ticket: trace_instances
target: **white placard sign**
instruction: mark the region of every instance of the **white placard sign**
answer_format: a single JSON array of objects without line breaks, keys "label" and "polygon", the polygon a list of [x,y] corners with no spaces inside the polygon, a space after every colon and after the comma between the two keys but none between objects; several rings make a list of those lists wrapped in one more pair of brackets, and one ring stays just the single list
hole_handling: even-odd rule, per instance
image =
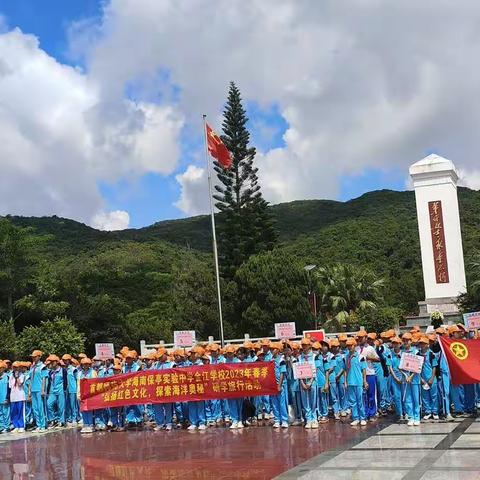
[{"label": "white placard sign", "polygon": [[112,343],[96,343],[95,346],[96,357],[101,360],[112,359],[114,358],[114,344]]},{"label": "white placard sign", "polygon": [[279,339],[290,339],[295,337],[296,335],[296,329],[295,322],[285,322],[283,323],[275,323],[275,337]]},{"label": "white placard sign", "polygon": [[293,369],[294,379],[309,379],[315,377],[316,373],[316,370],[314,366],[310,363],[305,363],[301,364],[297,363],[292,364]]},{"label": "white placard sign", "polygon": [[469,329],[475,330],[480,328],[480,312],[473,312],[469,313],[464,313],[463,316],[465,326]]},{"label": "white placard sign", "polygon": [[181,347],[183,348],[192,347],[195,343],[196,334],[195,331],[174,331],[174,343],[176,347]]},{"label": "white placard sign", "polygon": [[418,374],[421,372],[423,366],[424,360],[424,356],[408,353],[402,353],[399,366],[399,369]]}]

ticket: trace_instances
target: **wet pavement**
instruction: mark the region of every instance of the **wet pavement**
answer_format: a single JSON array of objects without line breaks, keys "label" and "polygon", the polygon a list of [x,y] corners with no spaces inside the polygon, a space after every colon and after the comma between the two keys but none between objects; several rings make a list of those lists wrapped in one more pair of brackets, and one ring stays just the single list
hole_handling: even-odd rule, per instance
[{"label": "wet pavement", "polygon": [[292,427],[287,430],[275,430],[269,427],[254,427],[232,431],[221,428],[211,428],[204,432],[175,431],[171,432],[136,431],[82,435],[77,430],[71,429],[39,435],[26,433],[22,438],[13,440],[13,435],[0,435],[0,480],[24,480],[31,479],[54,480],[121,480],[206,479],[270,479],[328,450],[338,450],[351,443],[360,435],[371,436],[386,425],[371,425],[366,428],[352,428],[347,424],[331,422],[315,430],[307,430],[301,427]]},{"label": "wet pavement", "polygon": [[469,417],[468,419],[458,419],[453,423],[426,423],[416,427],[410,427],[404,424],[385,425],[380,431],[360,432],[356,438],[347,442],[340,448],[329,450],[294,468],[280,475],[277,480],[291,480],[295,479],[314,480],[325,478],[332,480],[454,480],[480,480],[480,423]]}]

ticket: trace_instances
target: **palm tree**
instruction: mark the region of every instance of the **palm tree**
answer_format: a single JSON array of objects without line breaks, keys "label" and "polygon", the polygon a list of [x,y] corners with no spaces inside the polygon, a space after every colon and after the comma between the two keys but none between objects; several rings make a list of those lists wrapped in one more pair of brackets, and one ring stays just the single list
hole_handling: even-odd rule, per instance
[{"label": "palm tree", "polygon": [[330,266],[322,267],[317,270],[316,275],[318,283],[319,299],[319,305],[322,316],[326,319],[323,323],[325,328],[341,330],[351,326],[355,321],[357,313],[376,308],[377,304],[381,299],[384,283],[383,279],[378,279],[372,272],[367,269],[348,264],[338,264]]}]

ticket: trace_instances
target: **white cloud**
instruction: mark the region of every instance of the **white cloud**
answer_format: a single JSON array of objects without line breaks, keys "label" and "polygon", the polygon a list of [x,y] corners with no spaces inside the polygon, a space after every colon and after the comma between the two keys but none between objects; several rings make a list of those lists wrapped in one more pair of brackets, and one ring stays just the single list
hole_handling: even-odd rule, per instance
[{"label": "white cloud", "polygon": [[106,213],[105,202],[98,189],[98,182],[113,182],[120,179],[131,180],[149,171],[167,176],[175,170],[179,155],[179,136],[183,123],[182,115],[173,107],[146,102],[135,103],[119,95],[105,95],[105,85],[87,73],[75,68],[61,64],[41,50],[36,38],[16,29],[0,35],[0,214],[41,215],[55,214],[110,228],[125,228],[128,224],[128,214],[116,212]]},{"label": "white cloud", "polygon": [[175,204],[180,210],[193,215],[203,213],[209,210],[208,184],[207,175],[205,169],[197,167],[193,165],[189,165],[184,173],[176,175],[176,179],[181,186],[181,195],[179,199]]},{"label": "white cloud", "polygon": [[[480,108],[478,90],[480,71],[475,60],[480,55],[480,32],[477,22],[480,6],[476,0],[462,1],[462,8],[448,0],[387,2],[376,0],[353,0],[349,2],[304,0],[234,0],[230,1],[198,0],[112,0],[106,8],[102,25],[96,25],[103,35],[95,35],[87,55],[91,75],[113,96],[124,90],[126,82],[141,78],[153,78],[161,70],[168,71],[170,80],[179,88],[179,108],[193,126],[203,112],[216,119],[225,97],[228,80],[236,80],[245,98],[267,106],[274,102],[289,125],[285,138],[286,147],[263,153],[258,160],[263,187],[269,201],[283,201],[298,198],[337,197],[341,175],[360,173],[365,167],[405,169],[432,148],[455,161],[459,167],[472,169],[478,163]],[[186,190],[199,188],[192,178],[192,169],[178,178],[183,190],[178,205],[187,211],[199,212],[198,203],[187,200],[197,194]]]},{"label": "white cloud", "polygon": [[122,230],[128,228],[130,219],[128,212],[120,210],[108,212],[100,212],[95,215],[92,220],[92,226],[97,229],[111,231],[118,230]]},{"label": "white cloud", "polygon": [[468,170],[460,169],[458,173],[459,173],[459,184],[466,187],[476,190],[480,190],[480,170]]}]

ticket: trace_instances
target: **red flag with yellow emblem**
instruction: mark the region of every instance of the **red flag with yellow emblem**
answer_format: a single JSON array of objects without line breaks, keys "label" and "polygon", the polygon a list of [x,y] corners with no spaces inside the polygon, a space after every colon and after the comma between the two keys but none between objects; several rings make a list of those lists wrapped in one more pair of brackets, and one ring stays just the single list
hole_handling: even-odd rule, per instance
[{"label": "red flag with yellow emblem", "polygon": [[450,372],[452,384],[456,385],[480,383],[480,340],[464,340],[440,337],[440,343],[444,354],[447,360]]},{"label": "red flag with yellow emblem", "polygon": [[230,153],[227,148],[218,135],[214,132],[210,126],[206,122],[206,128],[207,142],[208,150],[211,156],[215,158],[224,169],[230,169],[232,165],[232,159]]}]

